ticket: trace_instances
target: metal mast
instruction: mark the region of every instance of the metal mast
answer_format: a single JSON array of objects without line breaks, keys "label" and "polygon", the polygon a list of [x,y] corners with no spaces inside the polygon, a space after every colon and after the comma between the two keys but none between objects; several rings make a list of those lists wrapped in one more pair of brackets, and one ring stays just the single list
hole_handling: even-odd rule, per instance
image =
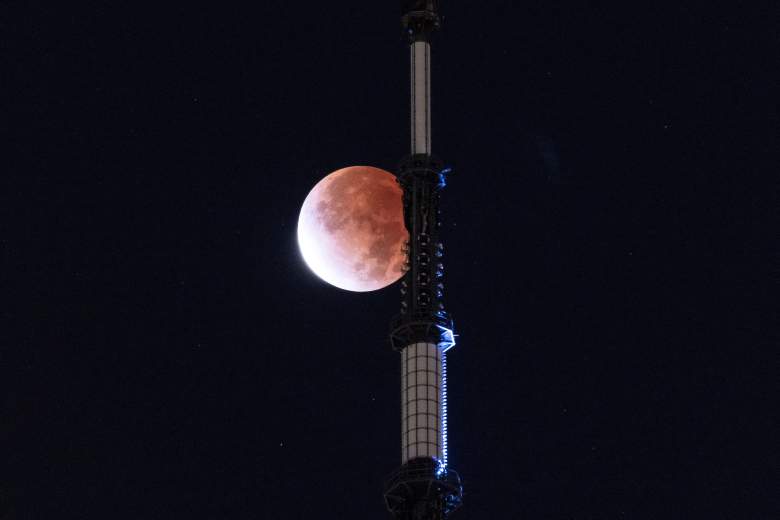
[{"label": "metal mast", "polygon": [[455,344],[451,320],[443,306],[442,259],[443,247],[439,237],[440,225],[439,199],[448,171],[431,153],[430,39],[440,23],[437,0],[402,1],[402,25],[410,47],[411,105],[411,154],[401,161],[397,177],[402,188],[405,225],[410,235],[407,250],[407,270],[401,283],[401,313],[392,321],[390,338],[393,348],[401,354],[402,378],[401,384],[402,440],[401,467],[389,478],[385,489],[385,500],[388,508],[397,520],[443,520],[461,504],[462,488],[458,474],[447,466],[447,427],[446,352]]}]

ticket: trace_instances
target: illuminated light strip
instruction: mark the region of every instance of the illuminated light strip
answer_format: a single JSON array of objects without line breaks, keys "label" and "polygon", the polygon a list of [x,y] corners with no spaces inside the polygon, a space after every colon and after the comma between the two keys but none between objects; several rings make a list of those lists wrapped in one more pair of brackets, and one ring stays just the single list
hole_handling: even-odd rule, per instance
[{"label": "illuminated light strip", "polygon": [[448,438],[447,431],[448,413],[447,390],[447,379],[446,352],[456,344],[455,335],[452,329],[437,324],[437,326],[441,333],[441,340],[439,344],[441,351],[441,413],[441,451],[442,455],[436,475],[441,476],[446,470],[448,462]]},{"label": "illuminated light strip", "polygon": [[445,351],[442,351],[441,356],[441,449],[442,457],[439,463],[438,473],[441,474],[446,470],[448,458],[447,433],[447,380],[446,357]]}]

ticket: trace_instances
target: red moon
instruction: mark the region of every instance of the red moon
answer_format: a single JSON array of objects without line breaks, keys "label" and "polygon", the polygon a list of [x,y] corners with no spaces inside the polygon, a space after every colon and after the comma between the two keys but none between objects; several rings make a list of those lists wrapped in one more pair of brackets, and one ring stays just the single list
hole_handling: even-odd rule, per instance
[{"label": "red moon", "polygon": [[350,291],[363,292],[381,289],[397,281],[403,274],[403,265],[406,257],[401,248],[409,236],[403,221],[402,190],[391,173],[381,169],[368,166],[352,166],[335,171],[316,184],[305,199],[299,216],[297,232],[299,248],[308,267],[319,277],[334,286]]}]

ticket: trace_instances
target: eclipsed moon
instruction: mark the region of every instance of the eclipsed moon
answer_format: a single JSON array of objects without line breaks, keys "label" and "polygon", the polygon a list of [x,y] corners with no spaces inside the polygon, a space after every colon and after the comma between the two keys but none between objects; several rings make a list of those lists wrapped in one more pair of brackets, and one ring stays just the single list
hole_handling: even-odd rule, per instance
[{"label": "eclipsed moon", "polygon": [[409,235],[403,222],[402,191],[392,174],[384,170],[368,166],[353,166],[334,171],[316,184],[304,201],[298,221],[297,234],[299,248],[308,267],[319,277],[330,284],[345,290],[363,292],[381,289],[395,282],[402,276],[405,257],[402,248]]}]

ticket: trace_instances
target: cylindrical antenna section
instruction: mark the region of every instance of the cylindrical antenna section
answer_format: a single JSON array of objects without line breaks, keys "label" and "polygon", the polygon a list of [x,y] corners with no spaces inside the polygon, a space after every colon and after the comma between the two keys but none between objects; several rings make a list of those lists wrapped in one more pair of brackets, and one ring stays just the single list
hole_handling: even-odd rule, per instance
[{"label": "cylindrical antenna section", "polygon": [[402,464],[418,458],[428,458],[436,460],[442,468],[446,465],[446,380],[443,348],[434,343],[420,342],[409,345],[401,352],[402,362]]},{"label": "cylindrical antenna section", "polygon": [[411,62],[411,154],[431,154],[431,129],[430,60],[430,43],[424,40],[417,40],[410,43]]}]

